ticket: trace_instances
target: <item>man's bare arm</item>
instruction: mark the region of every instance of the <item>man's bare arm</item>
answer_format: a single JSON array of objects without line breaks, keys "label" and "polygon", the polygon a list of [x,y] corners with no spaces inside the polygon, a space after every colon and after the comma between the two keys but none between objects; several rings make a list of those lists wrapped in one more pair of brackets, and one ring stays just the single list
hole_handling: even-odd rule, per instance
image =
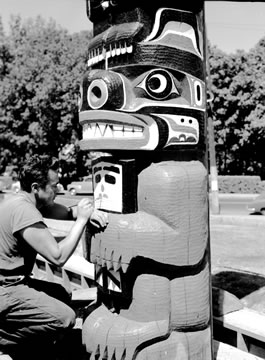
[{"label": "man's bare arm", "polygon": [[98,230],[104,229],[107,225],[108,221],[108,217],[106,213],[94,209],[88,199],[83,199],[78,203],[77,210],[77,218],[68,235],[63,240],[58,243],[50,232],[43,223],[38,223],[21,230],[20,233],[26,242],[42,256],[55,265],[59,266],[63,266],[65,263],[73,253],[76,248],[88,221],[91,221]]}]

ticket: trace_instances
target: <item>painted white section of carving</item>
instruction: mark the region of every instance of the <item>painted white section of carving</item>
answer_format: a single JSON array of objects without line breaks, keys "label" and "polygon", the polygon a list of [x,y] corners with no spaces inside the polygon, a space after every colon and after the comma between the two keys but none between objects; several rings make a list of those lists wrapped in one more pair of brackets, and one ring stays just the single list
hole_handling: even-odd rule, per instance
[{"label": "painted white section of carving", "polygon": [[126,138],[131,139],[142,138],[144,129],[140,127],[134,125],[130,125],[116,124],[111,124],[105,123],[99,122],[101,123],[91,123],[83,125],[83,139],[86,140],[92,139],[113,138]]},{"label": "painted white section of carving", "polygon": [[[94,196],[94,200],[95,208],[109,210],[109,211],[120,212],[122,211],[122,193],[123,189],[122,184],[122,166],[117,164],[102,162],[93,167]],[[118,171],[112,171],[111,168],[114,168]]]}]

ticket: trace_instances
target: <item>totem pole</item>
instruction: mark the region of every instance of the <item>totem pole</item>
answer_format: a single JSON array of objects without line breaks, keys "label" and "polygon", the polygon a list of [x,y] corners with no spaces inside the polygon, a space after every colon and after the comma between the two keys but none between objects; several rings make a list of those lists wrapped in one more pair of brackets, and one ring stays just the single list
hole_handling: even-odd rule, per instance
[{"label": "totem pole", "polygon": [[169,360],[213,360],[212,351],[211,298],[210,272],[206,116],[204,6],[203,1],[192,2],[188,1],[158,0],[154,3],[143,1],[112,1],[88,0],[88,16],[93,24],[93,38],[89,45],[88,70],[84,77],[81,89],[79,121],[84,132],[80,144],[83,151],[106,152],[105,156],[97,158],[92,165],[95,207],[109,213],[109,225],[103,233],[91,234],[87,231],[84,246],[84,256],[95,265],[95,279],[98,285],[97,301],[83,322],[82,339],[91,359],[128,360],[164,359]]}]

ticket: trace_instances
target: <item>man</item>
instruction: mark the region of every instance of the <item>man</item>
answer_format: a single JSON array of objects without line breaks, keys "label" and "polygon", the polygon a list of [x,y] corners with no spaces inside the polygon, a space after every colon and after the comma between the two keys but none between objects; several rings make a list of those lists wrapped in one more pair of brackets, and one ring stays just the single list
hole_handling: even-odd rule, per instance
[{"label": "man", "polygon": [[[75,325],[75,314],[70,305],[70,296],[61,285],[34,279],[30,276],[33,268],[37,253],[41,255],[51,263],[57,266],[63,266],[75,250],[86,226],[90,226],[92,231],[101,231],[107,226],[108,220],[106,213],[94,209],[88,199],[83,199],[78,203],[76,219],[70,232],[63,240],[58,243],[45,225],[41,214],[38,209],[53,202],[56,195],[59,180],[57,170],[58,164],[52,161],[46,156],[33,156],[22,166],[19,176],[21,191],[0,202],[0,360],[2,354],[11,354],[13,359],[24,359],[22,353],[25,348],[33,357],[40,359],[42,355],[47,358],[46,351],[49,347],[45,344],[52,344],[55,340],[68,332]],[[39,351],[34,354],[33,347]],[[2,359],[9,358],[2,355]]]}]

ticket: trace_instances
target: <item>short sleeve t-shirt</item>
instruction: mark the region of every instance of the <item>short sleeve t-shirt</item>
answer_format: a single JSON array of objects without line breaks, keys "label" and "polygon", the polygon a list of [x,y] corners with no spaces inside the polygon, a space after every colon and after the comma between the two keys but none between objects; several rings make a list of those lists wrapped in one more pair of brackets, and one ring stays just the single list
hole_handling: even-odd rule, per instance
[{"label": "short sleeve t-shirt", "polygon": [[37,209],[28,194],[23,192],[12,195],[0,202],[0,277],[19,275],[28,275],[31,273],[36,257],[36,251],[26,243],[26,241],[19,235],[19,231],[38,222],[43,222],[43,218],[41,214]]}]

